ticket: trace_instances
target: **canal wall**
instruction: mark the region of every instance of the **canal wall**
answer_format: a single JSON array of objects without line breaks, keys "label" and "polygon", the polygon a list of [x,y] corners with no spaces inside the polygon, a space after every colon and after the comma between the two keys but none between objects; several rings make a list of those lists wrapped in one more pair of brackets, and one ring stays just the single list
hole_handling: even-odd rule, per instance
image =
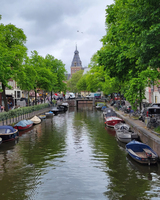
[{"label": "canal wall", "polygon": [[0,121],[0,126],[7,125],[11,125],[11,126],[16,123],[17,123],[22,120],[26,119],[30,119],[36,115],[44,114],[46,112],[50,111],[51,107],[46,107],[48,108],[44,108],[40,110],[34,111],[30,113],[28,113],[18,116],[8,119],[3,120],[5,121]]},{"label": "canal wall", "polygon": [[[158,155],[160,160],[160,134],[154,132],[146,127],[145,123],[139,120],[134,119],[130,118],[127,114],[125,114],[121,111],[116,111],[115,109],[115,111],[117,114],[117,116],[124,120],[126,123],[130,125],[133,129],[139,136],[141,141],[146,144],[149,145]],[[109,105],[106,106],[110,107]]]}]

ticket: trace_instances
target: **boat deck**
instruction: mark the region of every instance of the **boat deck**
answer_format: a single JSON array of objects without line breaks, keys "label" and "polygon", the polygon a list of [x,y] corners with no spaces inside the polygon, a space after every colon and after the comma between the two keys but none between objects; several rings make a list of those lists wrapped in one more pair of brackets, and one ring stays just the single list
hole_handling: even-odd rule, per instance
[{"label": "boat deck", "polygon": [[130,149],[127,150],[132,154],[141,158],[147,158],[146,152],[147,153],[151,153],[152,154],[152,158],[156,157],[156,156],[153,152],[148,149],[142,149],[145,151],[141,152],[136,152],[136,153]]}]

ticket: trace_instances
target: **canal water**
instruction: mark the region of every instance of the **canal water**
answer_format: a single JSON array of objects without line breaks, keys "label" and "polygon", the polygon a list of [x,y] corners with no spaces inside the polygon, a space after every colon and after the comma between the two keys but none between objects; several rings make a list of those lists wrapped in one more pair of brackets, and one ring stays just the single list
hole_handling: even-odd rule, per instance
[{"label": "canal water", "polygon": [[0,146],[0,200],[107,200],[117,200],[121,199],[125,200],[146,199],[160,199],[160,165],[150,166],[143,166],[133,161],[127,154],[123,145],[117,142],[114,130],[105,128],[102,112],[89,108],[82,108],[77,111],[73,108],[65,113],[43,120],[41,124],[34,126],[31,130],[24,132],[20,132],[20,136],[18,141],[5,143]]}]

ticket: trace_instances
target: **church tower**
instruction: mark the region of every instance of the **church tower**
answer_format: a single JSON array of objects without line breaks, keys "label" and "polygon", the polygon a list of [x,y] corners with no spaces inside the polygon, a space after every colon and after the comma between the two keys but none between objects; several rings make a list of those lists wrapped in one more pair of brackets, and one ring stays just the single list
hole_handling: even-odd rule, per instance
[{"label": "church tower", "polygon": [[82,63],[80,59],[78,49],[77,51],[77,47],[76,45],[76,50],[75,50],[73,59],[71,65],[71,77],[72,75],[73,74],[78,71],[82,69]]}]

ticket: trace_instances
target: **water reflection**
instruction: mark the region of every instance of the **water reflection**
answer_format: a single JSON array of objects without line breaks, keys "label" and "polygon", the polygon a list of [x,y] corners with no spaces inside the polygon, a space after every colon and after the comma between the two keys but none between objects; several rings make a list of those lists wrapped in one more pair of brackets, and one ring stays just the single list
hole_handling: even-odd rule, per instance
[{"label": "water reflection", "polygon": [[78,199],[95,199],[99,200],[108,199],[151,199],[158,198],[160,179],[159,165],[149,167],[138,164],[127,155],[124,147],[118,143],[115,136],[115,132],[113,129],[105,128],[102,113],[91,108],[84,108],[77,110],[74,108],[62,114],[43,120],[42,123],[35,126],[30,130],[22,132],[18,142],[14,143],[2,144],[0,148],[0,199],[6,200],[15,199],[25,200],[28,199],[36,200],[47,199],[65,200]]}]

